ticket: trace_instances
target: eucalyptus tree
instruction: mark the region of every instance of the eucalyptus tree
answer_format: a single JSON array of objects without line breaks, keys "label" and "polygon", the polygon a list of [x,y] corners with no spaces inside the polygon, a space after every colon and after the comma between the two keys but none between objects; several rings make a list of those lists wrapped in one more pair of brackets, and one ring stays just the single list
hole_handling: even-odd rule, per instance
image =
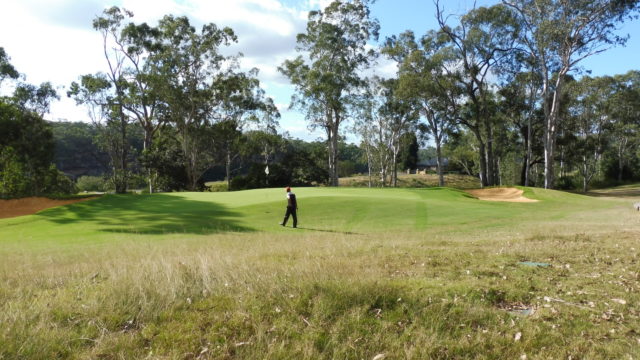
[{"label": "eucalyptus tree", "polygon": [[0,47],[0,85],[6,79],[11,79],[14,86],[13,94],[6,96],[0,96],[0,198],[8,198],[35,195],[73,193],[73,183],[53,165],[55,144],[51,124],[42,117],[48,112],[52,100],[58,98],[58,94],[49,81],[37,86],[21,81],[23,77],[14,67],[4,49]]},{"label": "eucalyptus tree", "polygon": [[102,73],[81,76],[80,82],[73,82],[67,95],[75,100],[77,104],[81,104],[87,107],[89,117],[98,130],[99,134],[96,140],[99,147],[109,154],[111,168],[111,180],[117,193],[123,193],[127,191],[130,174],[129,168],[131,148],[129,144],[129,131],[130,120],[125,114],[122,107],[121,100],[117,93],[113,91],[113,79],[119,77],[117,67],[113,67],[110,75]]},{"label": "eucalyptus tree", "polygon": [[614,76],[616,91],[608,100],[609,104],[608,109],[613,121],[611,132],[611,141],[617,157],[617,179],[619,182],[623,180],[623,170],[628,163],[634,150],[640,148],[640,71],[634,70],[624,74]]},{"label": "eucalyptus tree", "polygon": [[246,132],[248,146],[244,150],[246,155],[260,156],[263,165],[267,166],[274,160],[278,153],[283,151],[285,144],[283,135],[279,134],[277,130],[279,125],[278,121],[280,114],[272,99],[267,97],[261,106],[263,110],[258,117],[253,116],[252,118],[257,121],[252,128]]},{"label": "eucalyptus tree", "polygon": [[[160,83],[165,80],[154,65],[155,58],[162,50],[159,41],[160,30],[145,23],[135,24],[129,20],[134,16],[130,11],[114,6],[104,10],[102,15],[95,18],[92,27],[102,35],[103,45],[103,51],[109,70],[107,74],[122,113],[121,117],[129,122],[137,122],[144,131],[143,151],[148,157],[155,134],[163,124],[162,119],[158,115],[158,110],[161,104]],[[149,166],[147,172],[150,193],[154,191],[154,180],[158,174],[153,174]]]},{"label": "eucalyptus tree", "polygon": [[602,52],[613,46],[624,44],[628,38],[616,34],[618,24],[626,19],[633,17],[638,9],[639,0],[502,0],[502,4],[508,7],[523,29],[518,34],[521,50],[527,52],[534,60],[542,82],[541,99],[543,106],[545,121],[544,132],[545,188],[553,188],[555,179],[554,162],[559,124],[562,95],[568,74],[578,69],[579,63],[586,58]]},{"label": "eucalyptus tree", "polygon": [[10,58],[3,47],[0,47],[0,86],[6,78],[17,80],[20,76],[19,72],[16,69],[10,62]]},{"label": "eucalyptus tree", "polygon": [[36,195],[41,195],[43,189],[46,185],[46,175],[52,165],[54,153],[54,142],[50,124],[45,121],[36,113],[19,107],[13,104],[0,100],[0,198],[9,198]]},{"label": "eucalyptus tree", "polygon": [[260,88],[260,83],[257,77],[258,71],[255,67],[247,72],[239,72],[232,68],[225,72],[217,75],[213,82],[213,99],[217,105],[212,115],[217,124],[218,134],[214,137],[215,145],[222,153],[226,171],[226,178],[230,189],[232,172],[231,166],[233,161],[242,154],[243,130],[252,125],[261,126],[274,130],[280,115],[272,99],[265,96],[264,90]]},{"label": "eucalyptus tree", "polygon": [[443,147],[443,154],[447,157],[450,167],[456,167],[469,176],[476,176],[479,171],[479,161],[478,148],[475,137],[470,131],[463,129],[460,131],[452,133]]},{"label": "eucalyptus tree", "polygon": [[381,52],[398,62],[398,96],[412,101],[417,107],[421,116],[426,120],[424,127],[435,144],[436,150],[437,170],[439,181],[439,186],[444,186],[442,146],[448,135],[455,127],[456,117],[456,105],[459,101],[461,90],[453,84],[449,76],[447,66],[451,66],[455,60],[451,57],[452,53],[444,47],[445,42],[439,41],[437,32],[428,32],[418,43],[412,31],[407,31],[397,36],[388,37]]},{"label": "eucalyptus tree", "polygon": [[376,128],[375,124],[372,120],[374,119],[373,102],[365,91],[365,98],[369,101],[365,101],[360,110],[361,116],[358,116],[352,125],[352,130],[361,138],[360,146],[364,151],[367,163],[368,183],[370,189],[373,185],[373,174],[376,169],[375,161],[376,163]]},{"label": "eucalyptus tree", "polygon": [[21,81],[21,78],[24,78],[10,62],[10,58],[2,46],[0,49],[0,87],[5,79],[13,80],[15,86],[11,96],[4,97],[4,100],[26,111],[33,111],[41,118],[49,111],[52,100],[59,100],[59,96],[53,85],[49,82],[44,82],[38,86]]},{"label": "eucalyptus tree", "polygon": [[367,50],[367,41],[378,38],[379,24],[376,20],[371,19],[366,0],[334,0],[323,10],[309,12],[306,33],[297,34],[297,51],[305,53],[292,60],[287,60],[278,68],[280,72],[287,76],[295,87],[296,93],[292,98],[291,106],[299,108],[306,112],[306,118],[311,128],[322,128],[326,132],[328,147],[328,166],[331,186],[338,186],[338,146],[340,125],[349,118],[354,96],[365,84],[358,72],[369,66],[374,54],[373,50]]},{"label": "eucalyptus tree", "polygon": [[220,100],[215,95],[215,79],[233,65],[234,57],[221,54],[220,47],[227,46],[236,41],[236,36],[229,27],[219,28],[213,23],[203,25],[200,31],[191,25],[188,18],[166,15],[158,24],[161,51],[154,59],[155,70],[163,79],[158,88],[163,100],[158,116],[164,121],[175,127],[182,152],[190,190],[196,190],[201,176],[213,164],[212,143],[206,129],[216,121],[215,112]]},{"label": "eucalyptus tree", "polygon": [[414,171],[417,169],[418,159],[418,154],[420,146],[419,142],[418,137],[415,132],[407,132],[400,137],[400,150],[401,150],[398,161],[400,162],[401,168],[410,171]]},{"label": "eucalyptus tree", "polygon": [[56,90],[50,82],[44,82],[39,87],[31,84],[23,83],[18,84],[15,89],[12,98],[12,102],[23,109],[35,112],[38,116],[43,117],[49,111],[52,100],[59,100],[60,98]]},{"label": "eucalyptus tree", "polygon": [[394,79],[383,80],[381,89],[383,98],[383,103],[377,110],[379,113],[378,118],[382,121],[381,134],[387,137],[386,142],[388,145],[390,152],[391,185],[397,187],[398,171],[398,164],[399,154],[401,150],[401,139],[403,135],[409,132],[415,132],[419,118],[419,108],[414,98],[405,98],[399,95],[399,85],[398,80]]},{"label": "eucalyptus tree", "polygon": [[384,94],[384,86],[379,78],[375,77],[368,79],[366,88],[358,99],[359,101],[357,108],[359,113],[352,125],[352,129],[360,137],[361,141],[360,146],[365,150],[369,178],[368,185],[371,188],[373,184],[373,174],[377,172],[381,178],[379,182],[382,187],[386,186],[391,160],[391,135],[384,117],[380,109],[384,107],[385,99]]},{"label": "eucalyptus tree", "polygon": [[54,156],[54,142],[51,124],[43,119],[42,115],[47,112],[51,99],[57,95],[50,83],[44,83],[39,87],[19,81],[21,76],[12,64],[4,49],[0,47],[0,83],[7,78],[16,81],[13,95],[0,97],[0,198],[8,198],[42,194],[52,188],[56,187],[55,183],[63,178],[52,163]]},{"label": "eucalyptus tree", "polygon": [[93,22],[93,28],[101,34],[103,52],[107,65],[108,71],[99,73],[81,76],[80,83],[73,81],[67,95],[75,99],[77,104],[85,104],[88,108],[90,117],[102,133],[103,145],[109,153],[112,159],[112,178],[117,193],[122,193],[127,191],[130,174],[128,163],[130,152],[127,133],[128,127],[133,120],[128,108],[127,92],[130,87],[130,77],[131,71],[127,63],[127,56],[121,30],[125,17],[133,17],[132,13],[126,10],[120,10],[117,6],[105,10],[102,17],[96,17]]},{"label": "eucalyptus tree", "polygon": [[434,35],[434,41],[445,43],[441,51],[449,52],[446,70],[453,86],[458,87],[465,104],[462,109],[455,100],[450,101],[450,105],[456,108],[458,122],[472,132],[477,140],[480,164],[480,176],[482,186],[495,185],[498,181],[498,166],[494,151],[494,124],[495,118],[491,112],[493,104],[493,92],[491,86],[491,79],[498,64],[512,56],[512,51],[515,40],[514,36],[518,33],[518,25],[504,6],[498,5],[473,9],[461,17],[458,26],[452,27],[448,25],[439,1],[436,1],[438,26],[438,33]]},{"label": "eucalyptus tree", "polygon": [[584,77],[578,81],[567,83],[567,91],[570,96],[568,107],[569,121],[573,123],[572,129],[576,140],[570,150],[577,164],[578,171],[582,178],[582,191],[586,192],[591,181],[599,171],[607,140],[606,135],[612,124],[612,120],[608,106],[610,102],[609,99],[616,91],[612,77],[605,76],[596,78]]},{"label": "eucalyptus tree", "polygon": [[543,162],[541,147],[541,142],[536,140],[542,137],[542,122],[541,109],[538,107],[539,101],[538,83],[536,73],[526,71],[522,72],[517,71],[506,78],[507,82],[499,89],[498,93],[501,98],[499,104],[499,111],[507,120],[508,125],[515,128],[519,135],[522,145],[521,156],[522,162],[520,180],[520,185],[529,186],[533,183],[530,178],[530,170],[532,166]]},{"label": "eucalyptus tree", "polygon": [[373,167],[380,173],[380,182],[382,186],[386,186],[388,176],[390,185],[397,186],[397,168],[403,135],[416,131],[419,118],[419,112],[417,104],[410,97],[409,99],[398,96],[398,79],[389,79],[371,78],[369,82],[369,86],[363,94],[359,105],[361,112],[358,120],[354,125],[354,130],[360,135],[368,161],[369,173]]}]

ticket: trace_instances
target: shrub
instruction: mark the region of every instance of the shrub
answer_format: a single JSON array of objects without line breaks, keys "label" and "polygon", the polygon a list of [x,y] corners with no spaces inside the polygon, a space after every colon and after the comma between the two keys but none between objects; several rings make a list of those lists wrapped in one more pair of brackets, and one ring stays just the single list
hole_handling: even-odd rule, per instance
[{"label": "shrub", "polygon": [[68,195],[78,192],[72,180],[65,175],[52,164],[46,169],[41,169],[34,171],[29,171],[27,166],[21,162],[15,151],[11,147],[7,147],[0,152],[0,199],[17,198],[36,195]]},{"label": "shrub", "polygon": [[228,185],[226,181],[222,182],[213,182],[207,183],[205,184],[207,191],[212,192],[225,192],[229,190]]},{"label": "shrub", "polygon": [[87,192],[104,192],[108,191],[107,182],[103,177],[93,176],[82,176],[77,179],[76,184],[78,191]]},{"label": "shrub", "polygon": [[148,180],[145,175],[137,174],[131,174],[128,180],[128,188],[131,189],[147,189],[148,192]]},{"label": "shrub", "polygon": [[25,171],[24,166],[20,161],[16,153],[12,147],[5,147],[0,153],[0,198],[14,198],[27,196],[31,183]]},{"label": "shrub", "polygon": [[579,186],[576,181],[576,178],[573,176],[561,176],[563,177],[559,177],[556,181],[556,189],[561,190],[574,190],[578,188],[579,188]]},{"label": "shrub", "polygon": [[76,186],[70,178],[60,171],[52,164],[48,170],[44,175],[42,186],[42,193],[49,195],[68,195],[77,193],[78,190]]}]

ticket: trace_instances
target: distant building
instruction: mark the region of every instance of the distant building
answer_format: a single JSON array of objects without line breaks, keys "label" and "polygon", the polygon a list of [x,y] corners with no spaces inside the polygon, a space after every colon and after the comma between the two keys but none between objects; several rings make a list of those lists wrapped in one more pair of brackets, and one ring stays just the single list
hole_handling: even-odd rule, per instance
[{"label": "distant building", "polygon": [[[415,172],[413,171],[410,173],[415,173],[422,174],[426,173],[428,171],[436,172],[437,170],[437,159],[433,158],[432,159],[428,159],[419,161],[417,164],[417,168]],[[447,158],[443,158],[442,161],[443,171],[446,171],[447,167],[448,167],[449,161]]]}]

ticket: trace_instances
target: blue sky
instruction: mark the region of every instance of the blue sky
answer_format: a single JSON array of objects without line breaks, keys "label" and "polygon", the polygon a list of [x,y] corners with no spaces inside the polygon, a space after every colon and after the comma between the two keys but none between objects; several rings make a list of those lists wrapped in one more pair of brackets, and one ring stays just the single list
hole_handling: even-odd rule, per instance
[{"label": "blue sky", "polygon": [[[63,99],[52,106],[51,113],[45,116],[52,120],[88,121],[85,109],[76,107],[72,100],[65,98],[66,88],[81,75],[105,70],[106,63],[102,55],[101,38],[91,27],[91,20],[106,7],[117,5],[134,11],[134,21],[153,24],[165,14],[186,15],[196,24],[213,22],[219,25],[232,27],[238,35],[240,41],[231,51],[245,53],[242,62],[244,68],[259,67],[261,81],[268,95],[273,97],[282,114],[281,128],[294,137],[311,140],[323,137],[321,132],[312,133],[308,131],[303,114],[287,109],[293,89],[276,69],[284,60],[295,57],[295,35],[305,29],[307,11],[328,5],[328,0],[72,0],[4,0],[0,14],[0,46],[4,47],[16,68],[25,75],[27,82],[38,84],[48,80],[59,87]],[[381,42],[385,37],[411,29],[419,36],[436,27],[435,8],[432,0],[378,0],[370,9],[381,25]],[[593,71],[592,75],[610,75],[640,68],[640,22],[636,20],[623,26],[620,33],[629,33],[631,37],[626,48],[615,48],[584,61],[582,66]],[[462,14],[473,6],[474,0],[441,0],[447,14]],[[391,76],[394,71],[394,64],[381,60],[376,72],[381,75]],[[477,6],[494,4],[497,0],[475,0]]]}]

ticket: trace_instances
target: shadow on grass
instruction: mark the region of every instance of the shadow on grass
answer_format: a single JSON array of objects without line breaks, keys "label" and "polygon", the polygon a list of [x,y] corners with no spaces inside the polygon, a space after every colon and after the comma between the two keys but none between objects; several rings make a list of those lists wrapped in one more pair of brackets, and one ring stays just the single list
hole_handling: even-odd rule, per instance
[{"label": "shadow on grass", "polygon": [[618,197],[622,198],[635,197],[640,197],[640,188],[633,188],[629,189],[622,189],[600,190],[593,190],[586,193],[580,193],[576,192],[576,193],[593,197]]},{"label": "shadow on grass", "polygon": [[95,224],[95,230],[105,232],[143,234],[169,234],[174,233],[207,234],[226,232],[246,232],[255,230],[242,225],[237,220],[242,214],[229,210],[221,204],[205,201],[198,201],[187,199],[178,195],[154,194],[150,195],[109,195],[95,200],[79,203],[65,207],[53,208],[36,214],[58,224],[76,224],[80,223]]},{"label": "shadow on grass", "polygon": [[340,231],[324,229],[319,229],[306,227],[302,227],[298,226],[297,229],[301,229],[305,230],[323,232],[334,233],[352,235],[363,235],[363,234],[352,232],[344,231]]}]

